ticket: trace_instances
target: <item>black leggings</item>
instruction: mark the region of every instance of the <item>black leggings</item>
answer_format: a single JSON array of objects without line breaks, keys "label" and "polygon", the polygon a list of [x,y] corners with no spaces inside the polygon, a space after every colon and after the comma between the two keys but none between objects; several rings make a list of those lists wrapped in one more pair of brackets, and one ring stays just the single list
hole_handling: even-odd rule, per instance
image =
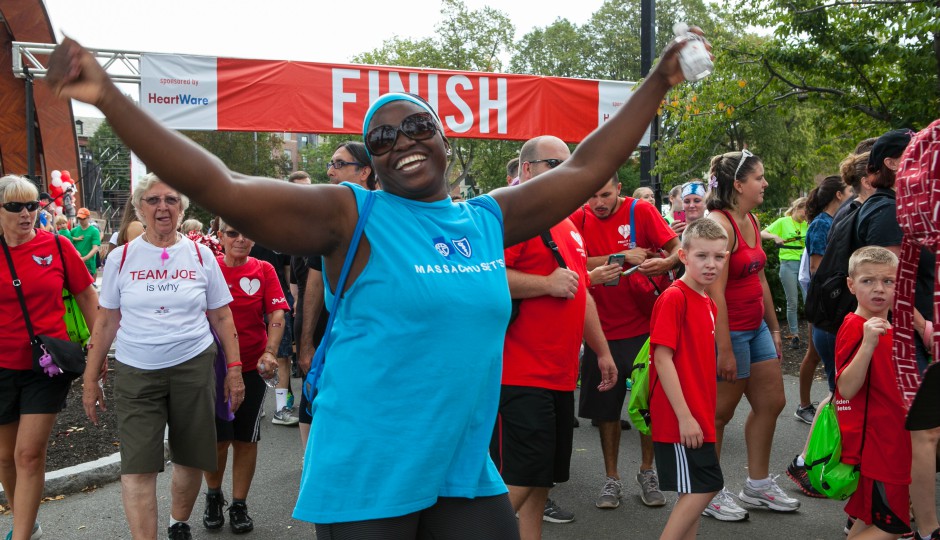
[{"label": "black leggings", "polygon": [[494,540],[519,540],[518,524],[507,494],[497,496],[472,499],[440,497],[432,507],[421,511],[398,517],[321,525],[316,524],[316,536],[318,540],[475,540],[483,539]]}]

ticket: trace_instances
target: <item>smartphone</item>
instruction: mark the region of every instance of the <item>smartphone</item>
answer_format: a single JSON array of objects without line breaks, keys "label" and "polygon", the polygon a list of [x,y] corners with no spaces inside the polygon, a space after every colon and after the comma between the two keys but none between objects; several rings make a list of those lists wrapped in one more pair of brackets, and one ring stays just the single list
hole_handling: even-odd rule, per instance
[{"label": "smartphone", "polygon": [[673,217],[674,221],[679,222],[685,222],[686,220],[685,212],[683,211],[674,211],[673,213]]},{"label": "smartphone", "polygon": [[[625,261],[625,255],[619,253],[609,255],[607,262],[608,265],[615,264],[622,267]],[[604,284],[606,286],[617,286],[619,282],[619,275],[618,277]]]}]

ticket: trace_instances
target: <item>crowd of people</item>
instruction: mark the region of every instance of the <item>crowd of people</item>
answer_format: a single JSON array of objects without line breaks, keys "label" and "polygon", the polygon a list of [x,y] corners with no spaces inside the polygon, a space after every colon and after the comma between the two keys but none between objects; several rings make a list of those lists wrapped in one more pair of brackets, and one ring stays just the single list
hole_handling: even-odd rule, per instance
[{"label": "crowd of people", "polygon": [[[173,466],[167,538],[191,539],[190,519],[205,481],[204,528],[219,529],[227,522],[237,535],[254,529],[248,508],[267,387],[275,387],[274,425],[299,425],[304,465],[294,518],[314,523],[319,539],[539,539],[544,521],[566,523],[575,517],[550,495],[555,484],[569,480],[573,432],[581,417],[599,428],[597,509],[618,509],[626,491],[619,464],[623,409],[636,368],[649,362],[649,430],[638,428],[640,454],[634,489],[647,507],[669,507],[669,493],[679,493],[660,537],[694,539],[702,515],[724,521],[748,520],[747,505],[784,513],[800,510],[801,501],[778,486],[771,455],[778,418],[786,406],[781,360],[784,347],[806,349],[795,416],[812,426],[817,409],[808,392],[820,359],[846,430],[844,460],[860,469],[859,487],[846,506],[849,538],[939,538],[934,488],[940,419],[904,429],[905,405],[897,394],[889,317],[902,234],[893,203],[895,174],[911,133],[893,131],[861,144],[832,175],[763,229],[755,216],[769,184],[761,158],[746,149],[713,156],[707,175],[672,187],[668,212],[661,212],[649,187],[624,197],[616,171],[629,157],[667,90],[683,80],[676,40],[625,106],[574,149],[550,134],[530,139],[507,166],[507,187],[463,201],[451,197],[444,174],[451,148],[435,109],[416,94],[392,93],[378,97],[365,114],[362,141],[337,145],[326,169],[331,185],[313,185],[301,170],[284,182],[243,176],[144,113],[125,97],[88,52],[68,38],[51,57],[48,81],[57,95],[93,104],[103,112],[115,131],[153,172],[136,184],[103,266],[100,295],[93,286],[101,237],[84,207],[75,226],[39,228],[42,196],[29,180],[11,175],[0,180],[0,230],[8,265],[0,268],[4,329],[0,384],[6,385],[0,417],[0,477],[15,517],[8,539],[37,539],[46,441],[71,381],[34,372],[27,310],[38,333],[64,337],[63,305],[47,295],[65,289],[74,294],[91,330],[81,403],[92,422],[110,405],[118,416],[123,507],[133,539],[156,539],[159,535],[156,480],[168,445]],[[798,305],[833,240],[829,232],[840,219],[855,219],[846,281],[858,305],[834,326],[817,322],[806,345],[799,339]],[[914,319],[920,371],[928,370],[935,255],[925,248],[919,260]],[[725,430],[743,397],[749,405],[744,431],[746,463],[721,463]],[[787,324],[781,328],[766,275],[762,238],[778,245]],[[785,469],[808,497],[821,496],[808,479],[804,452]],[[206,235],[199,221],[183,220],[191,199],[218,215]],[[725,470],[746,477],[738,494],[726,489]],[[114,377],[114,401],[106,404],[101,380]],[[221,490],[232,447],[230,501]],[[304,378],[296,415],[291,376]],[[20,303],[16,268],[29,268]],[[441,342],[462,344],[442,352]]]}]

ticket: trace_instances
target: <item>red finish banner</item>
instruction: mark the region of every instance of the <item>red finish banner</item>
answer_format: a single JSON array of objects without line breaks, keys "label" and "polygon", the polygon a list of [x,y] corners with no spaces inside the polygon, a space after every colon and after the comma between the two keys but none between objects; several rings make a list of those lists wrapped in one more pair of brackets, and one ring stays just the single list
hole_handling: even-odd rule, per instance
[{"label": "red finish banner", "polygon": [[402,91],[420,94],[439,113],[448,137],[521,140],[548,133],[569,142],[579,142],[629,99],[634,83],[495,73],[469,72],[378,66],[233,59],[146,53],[141,60],[141,104],[146,110],[172,127],[186,129],[344,134],[361,134],[363,118],[370,104],[389,91]]}]

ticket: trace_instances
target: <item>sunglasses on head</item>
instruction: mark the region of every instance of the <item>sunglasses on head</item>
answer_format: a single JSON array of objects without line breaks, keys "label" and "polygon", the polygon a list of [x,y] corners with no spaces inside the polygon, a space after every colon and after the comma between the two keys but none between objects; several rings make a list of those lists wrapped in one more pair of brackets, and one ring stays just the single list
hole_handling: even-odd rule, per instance
[{"label": "sunglasses on head", "polygon": [[36,211],[40,205],[39,201],[31,201],[27,202],[8,202],[3,204],[2,207],[8,211],[14,213],[19,213],[25,208],[30,212]]},{"label": "sunglasses on head", "polygon": [[733,179],[737,179],[740,171],[746,160],[747,159],[755,155],[746,149],[746,148],[742,150],[742,155],[734,174]]},{"label": "sunglasses on head", "polygon": [[530,165],[540,163],[545,163],[550,169],[554,169],[566,160],[560,159],[551,158],[547,159],[543,159],[527,161]]},{"label": "sunglasses on head", "polygon": [[403,119],[399,126],[381,125],[369,131],[365,138],[365,144],[370,153],[374,156],[383,155],[391,151],[397,139],[399,132],[411,139],[417,141],[429,140],[438,130],[438,126],[432,114],[428,112],[418,112],[410,115]]},{"label": "sunglasses on head", "polygon": [[364,164],[357,162],[349,162],[342,160],[334,160],[327,163],[327,168],[328,170],[332,168],[339,170],[349,165],[352,165],[358,167],[363,167]]}]

